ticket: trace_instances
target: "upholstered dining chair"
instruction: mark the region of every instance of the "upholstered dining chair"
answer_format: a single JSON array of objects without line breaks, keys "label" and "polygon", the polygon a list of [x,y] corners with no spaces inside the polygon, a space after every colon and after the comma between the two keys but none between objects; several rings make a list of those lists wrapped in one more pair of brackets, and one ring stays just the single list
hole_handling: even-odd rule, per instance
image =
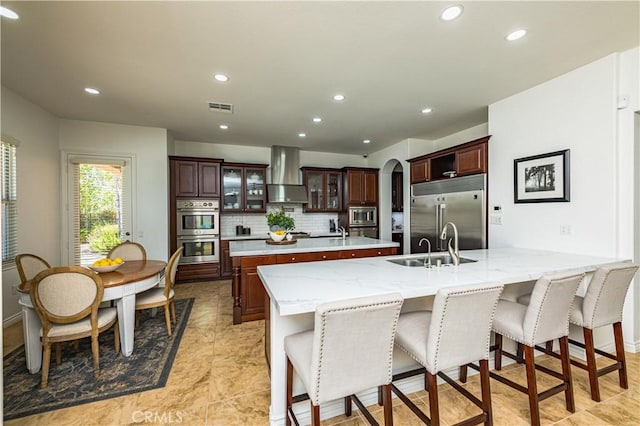
[{"label": "upholstered dining chair", "polygon": [[[430,415],[424,413],[402,392],[393,384],[393,392],[426,424],[436,426],[440,424],[437,378],[440,377],[482,410],[481,413],[463,421],[458,424],[480,424],[491,425],[493,421],[488,363],[492,322],[500,294],[503,289],[503,285],[485,285],[442,288],[436,294],[432,311],[407,312],[400,315],[395,342],[397,346],[425,368],[401,374],[399,378],[406,378],[412,375],[425,373],[426,389],[428,390]],[[443,371],[479,361],[481,392],[481,400],[450,378]]]},{"label": "upholstered dining chair", "polygon": [[106,257],[113,259],[119,257],[125,261],[130,260],[147,260],[146,251],[142,245],[138,243],[129,241],[125,241],[111,249]]},{"label": "upholstered dining chair", "polygon": [[[351,416],[353,401],[371,424],[378,424],[354,393],[377,387],[382,394],[385,425],[393,425],[391,398],[392,365],[394,340],[398,318],[403,301],[400,293],[387,294],[326,303],[316,306],[314,329],[287,336],[284,343],[287,360],[286,381],[286,425],[291,426],[292,419],[298,425],[292,406],[294,401],[293,390],[293,374],[295,370],[303,383],[311,403],[312,425],[320,425],[320,405],[328,401],[344,398],[346,416]],[[308,398],[295,397],[297,402]]]},{"label": "upholstered dining chair", "polygon": [[42,323],[41,334],[43,349],[43,356],[41,388],[47,388],[52,343],[74,340],[86,337],[91,337],[91,343],[94,367],[94,377],[99,378],[99,348],[98,335],[114,325],[115,343],[115,350],[119,352],[119,332],[116,308],[99,309],[104,290],[103,283],[99,275],[85,268],[77,266],[64,266],[44,270],[35,276],[31,283],[30,294],[33,305]]},{"label": "upholstered dining chair", "polygon": [[[571,364],[588,372],[591,396],[594,401],[600,402],[600,394],[598,377],[618,370],[619,385],[624,389],[628,389],[628,381],[622,329],[622,318],[623,306],[630,283],[638,270],[638,266],[630,263],[618,263],[598,268],[588,285],[584,296],[575,295],[569,319],[570,324],[581,328],[584,342],[568,339],[569,343],[585,350],[586,363],[572,356]],[[615,345],[615,355],[595,347],[593,335],[593,330],[605,326],[612,326]],[[616,362],[597,369],[596,354]],[[560,356],[552,350],[552,344],[546,344],[544,352],[555,357]],[[532,295],[525,295],[518,298],[518,302],[528,304]]]},{"label": "upholstered dining chair", "polygon": [[[524,361],[527,379],[526,387],[492,371],[489,376],[529,396],[531,424],[535,426],[540,425],[539,402],[560,392],[564,392],[566,409],[571,412],[575,412],[575,407],[568,346],[569,322],[570,309],[577,290],[585,275],[581,273],[545,276],[538,279],[533,288],[528,305],[508,300],[499,300],[493,325],[495,336],[495,370],[501,370],[503,355],[520,363]],[[560,345],[561,373],[535,363],[534,352],[536,345],[559,338]],[[561,380],[559,384],[539,393],[536,378],[536,370]],[[503,336],[515,341],[518,346],[518,355],[505,351],[503,347]],[[520,357],[522,347],[524,351],[524,360]],[[464,377],[466,373],[462,372],[460,376]]]},{"label": "upholstered dining chair", "polygon": [[21,282],[25,282],[32,279],[40,272],[51,267],[51,265],[44,259],[36,255],[32,254],[24,253],[26,254],[18,254],[16,257],[16,262],[17,268]]},{"label": "upholstered dining chair", "polygon": [[176,315],[174,299],[175,294],[174,287],[176,271],[184,248],[181,246],[173,253],[166,267],[164,277],[164,287],[155,287],[148,290],[137,295],[135,309],[136,311],[160,307],[164,307],[165,318],[168,336],[172,336],[172,329],[171,322],[176,323]]}]

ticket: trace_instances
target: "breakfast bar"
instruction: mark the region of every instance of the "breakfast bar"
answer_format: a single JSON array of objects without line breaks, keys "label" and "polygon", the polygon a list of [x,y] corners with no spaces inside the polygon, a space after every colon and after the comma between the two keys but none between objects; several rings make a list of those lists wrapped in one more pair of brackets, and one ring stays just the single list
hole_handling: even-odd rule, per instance
[{"label": "breakfast bar", "polygon": [[[497,249],[461,251],[460,256],[468,262],[457,266],[447,265],[429,268],[410,266],[410,262],[400,264],[389,261],[401,259],[419,259],[417,255],[353,259],[285,265],[258,266],[257,271],[270,299],[270,315],[269,319],[271,388],[270,425],[283,425],[285,420],[285,371],[286,361],[283,343],[286,336],[300,331],[312,329],[315,309],[320,303],[394,292],[399,292],[405,299],[403,312],[428,308],[438,289],[455,286],[494,283],[506,285],[503,298],[516,298],[520,283],[530,283],[543,275],[574,272],[592,273],[600,266],[623,261],[619,259],[517,248]],[[394,356],[394,373],[406,371],[416,366],[411,359],[396,352]],[[322,417],[330,417],[342,414],[343,406],[341,400],[323,406]],[[419,378],[412,378],[398,385],[404,392],[418,391],[423,384]],[[293,407],[299,418],[308,419],[308,403]],[[360,397],[366,405],[377,402],[376,389]],[[296,378],[294,382],[294,394],[298,394],[302,387]]]}]

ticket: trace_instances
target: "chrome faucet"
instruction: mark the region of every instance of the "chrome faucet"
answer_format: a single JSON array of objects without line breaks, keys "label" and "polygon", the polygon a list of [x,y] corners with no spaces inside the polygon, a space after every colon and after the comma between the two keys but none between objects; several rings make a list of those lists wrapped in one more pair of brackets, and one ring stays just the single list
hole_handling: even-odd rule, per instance
[{"label": "chrome faucet", "polygon": [[428,254],[425,263],[425,267],[430,268],[431,266],[431,246],[430,241],[426,238],[421,238],[418,244],[421,247],[423,242],[427,242],[428,246]]},{"label": "chrome faucet", "polygon": [[346,229],[342,226],[341,226],[337,229],[341,232],[342,240],[345,240],[346,236]]},{"label": "chrome faucet", "polygon": [[451,238],[449,239],[448,244],[448,251],[452,259],[454,265],[459,265],[460,263],[459,247],[458,236],[458,231],[456,225],[452,222],[447,222],[444,226],[442,230],[441,237],[440,235],[441,240],[446,240],[447,236],[447,228],[450,224],[453,229],[454,233],[454,247],[452,247],[451,242]]}]

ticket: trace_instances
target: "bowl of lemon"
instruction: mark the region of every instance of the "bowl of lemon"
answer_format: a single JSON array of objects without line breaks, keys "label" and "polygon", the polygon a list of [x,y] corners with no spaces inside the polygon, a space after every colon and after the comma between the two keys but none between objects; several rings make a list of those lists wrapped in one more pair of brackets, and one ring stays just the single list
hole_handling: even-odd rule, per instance
[{"label": "bowl of lemon", "polygon": [[277,231],[273,231],[269,232],[270,238],[275,242],[279,242],[283,240],[286,236],[286,231],[282,230],[275,230]]},{"label": "bowl of lemon", "polygon": [[114,259],[107,258],[103,258],[95,261],[94,263],[89,266],[89,268],[96,272],[101,273],[114,271],[120,267],[124,264],[124,260],[119,257]]}]

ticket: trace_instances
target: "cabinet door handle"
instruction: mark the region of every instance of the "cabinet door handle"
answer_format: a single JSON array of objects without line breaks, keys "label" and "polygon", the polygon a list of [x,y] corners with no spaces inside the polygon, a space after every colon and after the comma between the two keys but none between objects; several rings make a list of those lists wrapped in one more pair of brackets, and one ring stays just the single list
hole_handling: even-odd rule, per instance
[{"label": "cabinet door handle", "polygon": [[325,259],[326,259],[326,255],[323,255],[322,258]]},{"label": "cabinet door handle", "polygon": [[291,260],[294,261],[297,259],[294,257],[292,257]]},{"label": "cabinet door handle", "polygon": [[353,258],[354,257],[357,255],[354,253],[351,254]]},{"label": "cabinet door handle", "polygon": [[381,255],[382,254],[379,250],[378,253],[378,255]]}]

